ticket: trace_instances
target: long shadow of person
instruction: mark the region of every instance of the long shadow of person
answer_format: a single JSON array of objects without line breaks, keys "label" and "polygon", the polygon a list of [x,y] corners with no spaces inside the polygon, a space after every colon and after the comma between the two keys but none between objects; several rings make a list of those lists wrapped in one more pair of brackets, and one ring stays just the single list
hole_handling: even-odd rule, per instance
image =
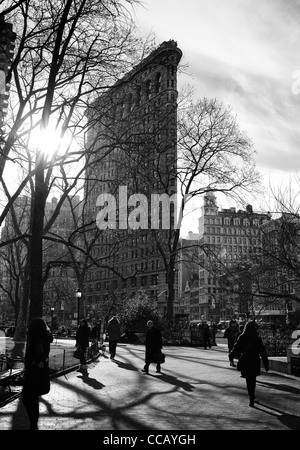
[{"label": "long shadow of person", "polygon": [[84,381],[83,382],[87,384],[96,390],[99,390],[106,386],[97,380],[97,379],[89,377],[89,375],[88,373],[84,373],[81,375],[77,377],[80,378]]},{"label": "long shadow of person", "polygon": [[285,412],[260,402],[259,403],[255,403],[255,409],[259,410],[266,413],[277,417],[279,421],[290,429],[293,430],[300,430],[300,416],[292,415],[294,414],[289,414]]},{"label": "long shadow of person", "polygon": [[296,387],[284,384],[271,383],[271,382],[257,380],[257,384],[258,382],[260,385],[278,390],[299,395],[300,393],[300,389]]},{"label": "long shadow of person", "polygon": [[164,374],[165,373],[161,373],[159,376],[160,379],[165,382],[176,386],[181,388],[185,390],[186,391],[193,391],[193,389],[194,387],[190,384],[186,382],[184,382],[173,376]]},{"label": "long shadow of person", "polygon": [[112,361],[117,364],[119,368],[129,370],[136,371],[140,370],[136,368],[136,367],[129,363],[125,363],[115,359]]},{"label": "long shadow of person", "polygon": [[15,411],[11,415],[11,430],[28,430],[29,428],[29,422],[28,417],[20,396],[19,398],[15,400],[17,407]]}]

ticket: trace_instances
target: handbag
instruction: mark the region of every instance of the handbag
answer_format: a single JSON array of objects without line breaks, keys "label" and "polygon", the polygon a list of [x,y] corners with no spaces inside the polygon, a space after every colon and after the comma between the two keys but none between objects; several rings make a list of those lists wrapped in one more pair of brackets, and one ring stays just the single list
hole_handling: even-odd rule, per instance
[{"label": "handbag", "polygon": [[161,364],[165,363],[165,355],[160,349],[159,351],[154,353],[153,356],[154,360],[153,362],[157,364]]},{"label": "handbag", "polygon": [[160,355],[160,362],[159,360],[160,364],[166,363],[165,362],[165,354],[161,352]]},{"label": "handbag", "polygon": [[251,342],[249,342],[244,351],[239,357],[238,361],[236,366],[238,371],[241,371],[242,369],[243,358],[246,352],[250,346]]},{"label": "handbag", "polygon": [[49,367],[47,363],[45,363],[41,369],[37,364],[32,364],[25,370],[24,377],[24,389],[33,393],[37,395],[44,395],[50,392],[50,380]]},{"label": "handbag", "polygon": [[84,354],[83,350],[79,347],[74,351],[73,357],[74,355],[74,358],[78,359],[82,359],[84,355]]}]

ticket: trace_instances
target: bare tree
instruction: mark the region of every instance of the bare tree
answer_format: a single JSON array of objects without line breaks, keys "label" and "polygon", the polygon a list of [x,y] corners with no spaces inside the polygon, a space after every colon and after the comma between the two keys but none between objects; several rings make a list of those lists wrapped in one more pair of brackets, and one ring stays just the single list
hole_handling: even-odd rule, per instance
[{"label": "bare tree", "polygon": [[[169,229],[169,236],[167,240],[161,241],[157,233],[157,244],[163,259],[167,276],[168,287],[167,314],[168,319],[171,323],[173,319],[173,307],[175,295],[174,289],[180,237],[180,226],[189,202],[194,198],[198,198],[209,192],[221,192],[233,198],[239,198],[244,194],[260,190],[260,177],[254,162],[254,149],[250,140],[244,132],[240,130],[238,123],[230,108],[224,106],[215,99],[204,98],[196,102],[184,102],[179,109],[178,120],[178,139],[177,143],[178,151],[177,173],[181,199],[177,226]],[[185,249],[181,246],[181,251]]]},{"label": "bare tree", "polygon": [[[128,11],[120,1],[72,0],[61,2],[50,0],[41,3],[35,0],[18,1],[13,5],[5,1],[1,16],[13,24],[16,35],[16,51],[6,78],[11,83],[10,98],[10,106],[7,117],[5,141],[0,157],[1,182],[7,201],[0,217],[0,224],[4,220],[10,207],[26,186],[30,186],[32,194],[32,215],[28,250],[30,267],[30,317],[42,315],[43,299],[43,241],[58,214],[62,202],[69,196],[73,189],[82,183],[86,167],[90,163],[88,154],[84,150],[83,133],[86,126],[85,110],[89,102],[113,84],[143,53],[143,46],[134,34],[134,27]],[[45,204],[49,194],[56,188],[64,192],[52,217],[48,219],[48,223],[44,223]],[[7,161],[15,168],[20,167],[23,171],[24,177],[18,185],[11,185]],[[47,155],[46,150],[51,150],[51,155]],[[128,5],[136,3],[129,0]],[[33,138],[37,130],[38,137]]]}]

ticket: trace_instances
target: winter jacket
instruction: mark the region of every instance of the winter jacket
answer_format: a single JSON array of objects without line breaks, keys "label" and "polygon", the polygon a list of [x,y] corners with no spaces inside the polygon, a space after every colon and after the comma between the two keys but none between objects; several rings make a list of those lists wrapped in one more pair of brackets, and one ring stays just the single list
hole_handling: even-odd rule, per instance
[{"label": "winter jacket", "polygon": [[119,341],[121,334],[120,326],[119,322],[117,318],[113,317],[108,321],[107,330],[108,337],[109,341]]},{"label": "winter jacket", "polygon": [[36,318],[31,321],[28,331],[27,342],[25,356],[25,367],[29,366],[34,362],[36,363],[45,362],[48,360],[50,349],[50,345],[53,340],[53,336],[45,322],[42,318]]},{"label": "winter jacket", "polygon": [[42,318],[36,318],[31,321],[28,332],[25,356],[25,367],[22,393],[35,395],[39,395],[38,389],[40,388],[40,384],[44,384],[46,382],[49,386],[50,391],[50,383],[48,363],[50,350],[50,345],[53,340],[53,336]]},{"label": "winter jacket", "polygon": [[261,357],[263,362],[265,369],[268,370],[269,364],[267,353],[262,340],[260,336],[256,334],[252,333],[247,333],[243,332],[238,338],[232,350],[229,354],[229,358],[231,361],[235,358],[240,358],[241,372],[241,376],[246,377],[250,377],[257,376],[261,374]]},{"label": "winter jacket", "polygon": [[237,338],[238,334],[238,330],[237,328],[229,327],[225,329],[224,336],[226,339],[235,341]]},{"label": "winter jacket", "polygon": [[76,344],[77,348],[79,346],[84,349],[86,349],[88,346],[89,348],[89,342],[90,330],[89,326],[86,326],[80,325],[77,330],[76,337]]},{"label": "winter jacket", "polygon": [[146,346],[146,358],[147,360],[149,356],[150,357],[160,349],[162,349],[162,338],[161,331],[157,328],[153,326],[152,328],[147,330],[146,335],[145,348]]}]

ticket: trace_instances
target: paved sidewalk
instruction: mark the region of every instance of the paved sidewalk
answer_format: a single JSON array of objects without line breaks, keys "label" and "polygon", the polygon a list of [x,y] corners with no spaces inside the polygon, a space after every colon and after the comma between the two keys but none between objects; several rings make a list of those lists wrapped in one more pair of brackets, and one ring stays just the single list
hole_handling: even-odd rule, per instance
[{"label": "paved sidewalk", "polygon": [[[254,408],[248,407],[248,399],[244,380],[236,369],[229,366],[227,351],[225,347],[219,346],[208,350],[192,347],[165,347],[166,362],[162,367],[163,374],[156,374],[154,365],[150,365],[150,375],[141,373],[144,362],[144,346],[119,344],[115,361],[110,360],[106,354],[89,365],[88,375],[84,375],[78,372],[72,372],[52,380],[50,393],[41,397],[39,426],[41,430],[162,430],[182,430],[186,432],[198,430],[300,430],[300,379],[273,372],[263,373],[258,379],[256,395],[258,402]],[[0,430],[28,430],[27,417],[20,398],[0,408]]]}]

